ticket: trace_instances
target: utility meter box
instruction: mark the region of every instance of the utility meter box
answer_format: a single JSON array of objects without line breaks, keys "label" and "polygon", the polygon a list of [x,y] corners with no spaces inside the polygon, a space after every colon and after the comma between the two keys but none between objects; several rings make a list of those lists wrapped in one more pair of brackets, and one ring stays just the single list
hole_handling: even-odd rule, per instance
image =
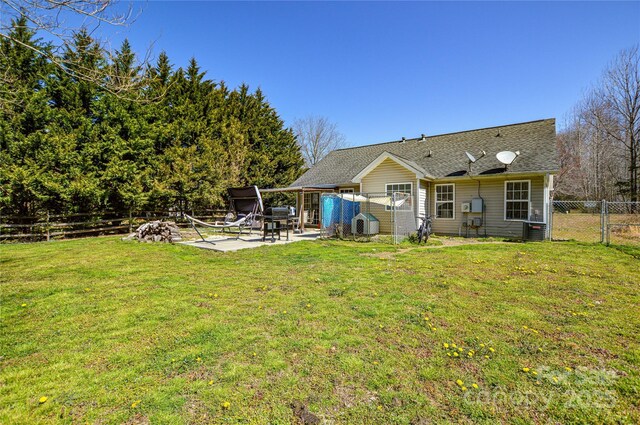
[{"label": "utility meter box", "polygon": [[471,212],[471,204],[468,202],[463,202],[461,205],[461,212],[463,213],[467,213]]},{"label": "utility meter box", "polygon": [[473,198],[471,204],[471,212],[476,213],[483,213],[484,203],[482,198]]}]

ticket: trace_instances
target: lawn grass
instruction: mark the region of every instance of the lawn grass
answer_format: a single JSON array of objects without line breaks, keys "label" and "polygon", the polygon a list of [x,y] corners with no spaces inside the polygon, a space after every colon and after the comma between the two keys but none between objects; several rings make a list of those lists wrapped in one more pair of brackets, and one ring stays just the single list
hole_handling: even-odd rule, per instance
[{"label": "lawn grass", "polygon": [[1,326],[0,331],[0,423],[297,423],[290,403],[299,402],[328,423],[410,424],[450,422],[463,423],[640,423],[639,260],[623,249],[580,243],[496,243],[449,247],[421,247],[333,241],[302,242],[222,254],[185,246],[123,242],[114,237],[23,245],[0,245]]}]

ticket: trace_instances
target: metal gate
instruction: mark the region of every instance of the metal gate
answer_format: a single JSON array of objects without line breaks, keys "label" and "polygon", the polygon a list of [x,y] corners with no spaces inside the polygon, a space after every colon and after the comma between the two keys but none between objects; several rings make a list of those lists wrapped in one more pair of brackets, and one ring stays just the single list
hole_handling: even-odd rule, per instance
[{"label": "metal gate", "polygon": [[552,212],[552,224],[551,237],[555,240],[574,240],[586,242],[593,242],[623,244],[640,244],[640,202],[615,202],[603,200],[601,201],[553,201]]},{"label": "metal gate", "polygon": [[370,240],[374,237],[383,240],[390,238],[395,245],[417,230],[413,198],[411,194],[396,192],[391,193],[323,193],[320,200],[321,216],[321,230],[325,236],[356,240]]}]

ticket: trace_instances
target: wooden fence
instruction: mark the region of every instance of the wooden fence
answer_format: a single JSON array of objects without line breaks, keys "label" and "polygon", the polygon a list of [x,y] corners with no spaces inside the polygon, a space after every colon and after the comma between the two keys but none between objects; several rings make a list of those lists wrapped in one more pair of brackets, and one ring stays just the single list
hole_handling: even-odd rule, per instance
[{"label": "wooden fence", "polygon": [[[0,216],[0,243],[7,242],[20,242],[47,241],[68,238],[114,234],[130,233],[144,222],[156,220],[167,220],[176,222],[180,227],[187,227],[188,223],[182,216],[181,212],[169,211],[138,211],[123,215],[122,213],[106,212],[66,214],[50,214],[46,212],[32,216]],[[189,214],[202,220],[209,221],[222,220],[227,212],[226,210],[207,210],[198,212],[190,212]]]}]

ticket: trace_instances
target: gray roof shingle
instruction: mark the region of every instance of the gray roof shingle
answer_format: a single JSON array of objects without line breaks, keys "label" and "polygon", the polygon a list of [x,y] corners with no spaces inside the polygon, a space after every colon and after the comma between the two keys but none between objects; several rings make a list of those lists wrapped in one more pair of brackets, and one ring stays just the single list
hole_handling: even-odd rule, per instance
[{"label": "gray roof shingle", "polygon": [[[471,152],[478,159],[484,149],[486,156],[477,160],[472,166],[472,175],[504,174],[548,172],[555,172],[560,168],[555,138],[555,118],[535,121],[426,137],[424,141],[419,138],[334,150],[294,182],[291,187],[325,184],[337,185],[350,183],[354,177],[381,154],[387,152],[417,164],[436,179],[464,175],[469,167],[465,151]],[[520,151],[520,156],[506,169],[496,158],[497,153],[504,150]]]}]

